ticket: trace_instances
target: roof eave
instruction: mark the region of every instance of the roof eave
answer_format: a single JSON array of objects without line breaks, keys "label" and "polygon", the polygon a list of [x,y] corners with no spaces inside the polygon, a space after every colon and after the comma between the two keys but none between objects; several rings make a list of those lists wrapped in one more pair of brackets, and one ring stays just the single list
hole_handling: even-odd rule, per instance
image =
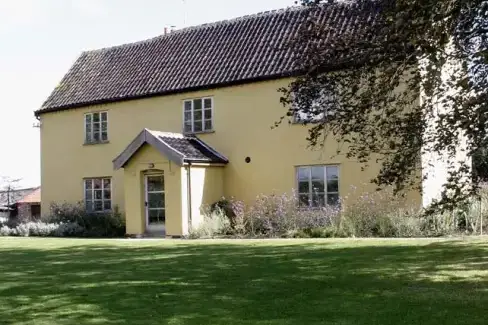
[{"label": "roof eave", "polygon": [[221,165],[223,166],[228,164],[230,162],[228,161],[213,161],[205,160],[193,159],[189,159],[185,158],[183,162],[184,162],[184,165],[194,164],[205,165]]},{"label": "roof eave", "polygon": [[113,160],[113,165],[114,171],[125,167],[130,160],[137,152],[143,145],[148,144],[152,146],[157,149],[160,153],[164,155],[170,160],[182,166],[185,158],[164,143],[158,140],[148,129],[144,129],[144,130],[140,132],[136,138],[126,147],[122,153]]},{"label": "roof eave", "polygon": [[43,114],[73,109],[95,105],[100,105],[121,102],[133,100],[149,98],[168,95],[185,93],[227,87],[257,82],[274,80],[288,78],[298,76],[299,72],[289,72],[285,73],[282,73],[265,76],[261,76],[229,82],[191,87],[184,88],[180,89],[170,90],[148,94],[105,99],[98,100],[59,106],[42,108],[34,112],[35,116],[38,117]]}]

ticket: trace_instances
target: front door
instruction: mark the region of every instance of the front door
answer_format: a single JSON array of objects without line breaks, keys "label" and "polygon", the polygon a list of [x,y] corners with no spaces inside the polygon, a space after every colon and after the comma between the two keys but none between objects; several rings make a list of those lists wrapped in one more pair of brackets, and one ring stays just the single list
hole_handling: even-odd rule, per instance
[{"label": "front door", "polygon": [[166,216],[165,211],[165,202],[164,179],[164,174],[150,174],[145,176],[145,196],[146,218],[146,227],[148,232],[165,232],[165,220]]}]

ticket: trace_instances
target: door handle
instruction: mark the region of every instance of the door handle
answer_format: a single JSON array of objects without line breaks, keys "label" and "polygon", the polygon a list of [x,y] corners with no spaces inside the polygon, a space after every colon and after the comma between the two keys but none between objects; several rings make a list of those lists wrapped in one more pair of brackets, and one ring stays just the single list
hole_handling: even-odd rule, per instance
[{"label": "door handle", "polygon": [[146,200],[145,204],[146,208],[148,206],[148,202]]}]

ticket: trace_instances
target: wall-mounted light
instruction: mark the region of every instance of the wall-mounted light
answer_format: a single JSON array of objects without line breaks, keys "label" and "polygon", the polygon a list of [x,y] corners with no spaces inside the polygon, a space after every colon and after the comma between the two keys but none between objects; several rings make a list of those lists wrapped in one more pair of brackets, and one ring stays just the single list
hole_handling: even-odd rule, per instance
[{"label": "wall-mounted light", "polygon": [[149,163],[149,169],[153,169],[155,167],[154,163]]}]

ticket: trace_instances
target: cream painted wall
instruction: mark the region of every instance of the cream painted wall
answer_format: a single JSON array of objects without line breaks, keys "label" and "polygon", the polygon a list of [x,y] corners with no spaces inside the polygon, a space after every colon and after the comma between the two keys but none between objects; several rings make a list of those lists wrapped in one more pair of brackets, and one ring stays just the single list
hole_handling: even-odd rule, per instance
[{"label": "cream painted wall", "polygon": [[[149,145],[145,145],[135,154],[124,169],[125,209],[127,228],[127,233],[136,235],[143,234],[146,230],[146,209],[144,204],[145,200],[145,174],[164,173],[165,189],[166,229],[166,235],[171,236],[179,236],[183,233],[182,212],[183,203],[181,195],[181,178],[182,168],[173,162],[169,161],[156,150]],[[154,164],[153,168],[149,170],[149,164]],[[118,184],[122,182],[117,179]]]},{"label": "cream painted wall", "polygon": [[[286,111],[279,102],[278,88],[288,85],[290,80],[282,79],[238,86],[100,105],[41,115],[41,147],[42,213],[46,214],[50,202],[75,202],[83,199],[83,177],[113,176],[113,202],[124,207],[124,190],[123,171],[113,171],[112,161],[134,138],[143,128],[171,132],[182,132],[182,100],[210,96],[214,98],[214,133],[199,135],[201,139],[227,157],[230,162],[223,170],[223,192],[228,197],[232,196],[250,204],[258,194],[289,192],[296,187],[295,167],[302,165],[338,164],[340,168],[340,192],[350,200],[362,193],[373,190],[374,186],[368,183],[378,169],[374,165],[362,172],[358,163],[343,156],[336,156],[337,142],[330,137],[322,150],[312,150],[307,147],[307,127],[285,123],[276,129],[270,128]],[[109,144],[84,146],[84,112],[108,111]],[[421,193],[413,193],[412,205],[420,205]],[[185,184],[185,172],[181,170],[180,183]],[[354,184],[358,188],[352,193],[351,188]],[[252,158],[249,164],[245,162],[246,157]]]},{"label": "cream painted wall", "polygon": [[188,169],[190,170],[191,186],[191,200],[192,212],[191,217],[192,221],[191,223],[192,227],[197,227],[203,220],[206,208],[223,197],[224,193],[223,187],[224,183],[224,173],[225,167],[204,167],[192,166]]}]

